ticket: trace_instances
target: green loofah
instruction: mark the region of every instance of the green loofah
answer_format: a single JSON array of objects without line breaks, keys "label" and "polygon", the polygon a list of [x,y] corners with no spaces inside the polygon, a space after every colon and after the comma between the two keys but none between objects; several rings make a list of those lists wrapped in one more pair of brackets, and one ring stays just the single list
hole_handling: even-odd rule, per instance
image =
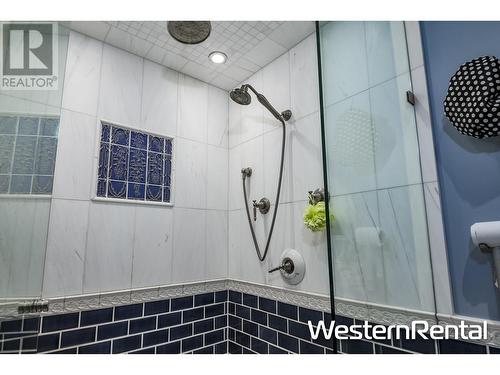
[{"label": "green loofah", "polygon": [[[324,230],[326,226],[326,219],[325,202],[319,202],[315,205],[309,205],[305,208],[304,215],[304,223],[311,231],[316,232]],[[330,216],[331,220],[333,220],[333,215]]]}]

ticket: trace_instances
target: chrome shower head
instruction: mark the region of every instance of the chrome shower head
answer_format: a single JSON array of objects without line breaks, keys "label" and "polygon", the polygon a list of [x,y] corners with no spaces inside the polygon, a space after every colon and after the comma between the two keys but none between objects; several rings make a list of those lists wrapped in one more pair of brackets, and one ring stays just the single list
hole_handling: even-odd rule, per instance
[{"label": "chrome shower head", "polygon": [[167,24],[167,28],[170,35],[176,40],[184,44],[198,44],[206,40],[209,36],[211,32],[211,25],[210,21],[169,21]]},{"label": "chrome shower head", "polygon": [[230,96],[232,100],[238,104],[243,105],[249,105],[251,102],[251,97],[249,93],[248,94],[247,86],[242,84],[241,88],[238,88],[234,89],[230,92]]}]

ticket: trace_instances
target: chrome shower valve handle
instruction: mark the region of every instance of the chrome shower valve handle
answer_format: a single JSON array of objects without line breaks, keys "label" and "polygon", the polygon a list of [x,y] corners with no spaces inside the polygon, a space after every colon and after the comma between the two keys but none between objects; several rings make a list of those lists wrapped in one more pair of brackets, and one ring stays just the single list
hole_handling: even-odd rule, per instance
[{"label": "chrome shower valve handle", "polygon": [[256,218],[257,208],[261,214],[267,214],[270,208],[270,203],[269,199],[265,198],[261,198],[259,202],[255,200],[253,200],[253,218],[256,222]]},{"label": "chrome shower valve handle", "polygon": [[289,258],[285,258],[280,265],[268,271],[268,273],[272,273],[276,271],[281,270],[285,272],[287,274],[292,274],[294,271],[295,266],[294,265],[293,261]]}]

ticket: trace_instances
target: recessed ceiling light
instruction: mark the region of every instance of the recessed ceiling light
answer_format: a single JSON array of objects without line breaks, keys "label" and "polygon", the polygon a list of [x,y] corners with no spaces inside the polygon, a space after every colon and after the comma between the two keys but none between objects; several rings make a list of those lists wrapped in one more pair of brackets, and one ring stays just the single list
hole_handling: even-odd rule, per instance
[{"label": "recessed ceiling light", "polygon": [[215,52],[210,53],[208,57],[209,57],[210,61],[216,64],[221,64],[225,63],[227,59],[227,55],[222,52],[218,51],[213,51]]}]

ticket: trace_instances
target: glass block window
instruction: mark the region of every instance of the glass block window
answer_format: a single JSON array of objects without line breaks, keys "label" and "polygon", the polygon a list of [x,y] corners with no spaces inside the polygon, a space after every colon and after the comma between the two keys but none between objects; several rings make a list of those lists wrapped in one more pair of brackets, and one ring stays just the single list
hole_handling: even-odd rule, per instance
[{"label": "glass block window", "polygon": [[172,154],[173,142],[171,138],[154,135],[131,129],[121,127],[101,121],[101,132],[97,186],[97,197],[168,203],[170,202],[171,188]]},{"label": "glass block window", "polygon": [[46,195],[52,193],[53,178],[57,147],[57,139],[59,124],[59,117],[53,117],[26,115],[12,115],[0,114],[0,194],[41,194]]}]

